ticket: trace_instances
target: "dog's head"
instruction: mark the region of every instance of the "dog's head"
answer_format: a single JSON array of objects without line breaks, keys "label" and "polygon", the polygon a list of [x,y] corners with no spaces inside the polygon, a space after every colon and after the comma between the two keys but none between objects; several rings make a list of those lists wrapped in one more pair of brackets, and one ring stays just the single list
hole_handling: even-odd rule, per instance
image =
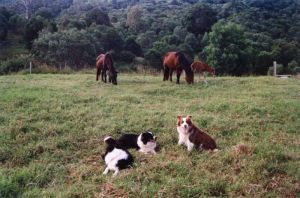
[{"label": "dog's head", "polygon": [[155,152],[156,144],[157,146],[156,142],[156,138],[157,140],[156,135],[155,137],[151,131],[147,131],[147,132],[142,133],[139,135],[137,143],[140,148],[140,151],[148,153],[146,152]]},{"label": "dog's head", "polygon": [[148,131],[141,134],[141,140],[143,143],[145,145],[149,143],[156,143],[156,141],[157,137],[153,135],[154,134],[150,131]]},{"label": "dog's head", "polygon": [[177,127],[181,127],[186,130],[191,126],[192,126],[192,116],[189,115],[185,117],[179,116],[177,118]]},{"label": "dog's head", "polygon": [[111,146],[115,146],[116,144],[116,143],[115,139],[110,136],[108,136],[104,138],[104,142],[109,145]]}]

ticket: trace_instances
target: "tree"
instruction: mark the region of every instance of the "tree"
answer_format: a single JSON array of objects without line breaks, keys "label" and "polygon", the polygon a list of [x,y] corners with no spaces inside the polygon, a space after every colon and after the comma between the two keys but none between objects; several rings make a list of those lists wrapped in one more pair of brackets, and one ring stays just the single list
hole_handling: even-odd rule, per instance
[{"label": "tree", "polygon": [[96,56],[95,48],[96,49],[93,37],[90,33],[85,30],[78,30],[74,28],[74,29],[65,30],[52,33],[46,31],[42,32],[40,37],[34,41],[33,48],[32,50],[36,58],[51,65],[55,65],[59,67],[70,66],[71,68],[78,69],[83,66],[87,64],[93,64]]},{"label": "tree", "polygon": [[34,14],[36,16],[40,16],[44,18],[45,19],[52,19],[53,17],[53,15],[50,9],[45,7],[41,7],[43,8],[39,8]]},{"label": "tree", "polygon": [[234,75],[239,75],[246,74],[249,70],[249,63],[247,58],[249,53],[246,40],[245,31],[242,26],[231,22],[227,23],[221,22],[217,22],[212,28],[212,32],[209,33],[209,45],[205,47],[205,51],[208,63],[216,68],[218,73]]},{"label": "tree", "polygon": [[159,52],[154,49],[152,49],[148,50],[145,54],[145,58],[148,64],[153,67],[159,70],[162,69],[162,56]]},{"label": "tree", "polygon": [[95,8],[90,11],[88,11],[85,18],[88,26],[89,26],[93,23],[97,24],[98,25],[102,25],[111,26],[110,20],[107,13],[102,10],[98,8]]},{"label": "tree", "polygon": [[6,40],[8,29],[8,23],[6,17],[0,13],[0,41],[2,40]]},{"label": "tree", "polygon": [[147,31],[144,33],[139,34],[136,40],[139,45],[143,48],[146,49],[150,49],[153,45],[154,42],[157,38],[157,36],[154,31]]},{"label": "tree", "polygon": [[191,47],[193,51],[197,51],[199,48],[199,42],[194,34],[188,33],[190,34],[186,35],[184,42],[186,44]]},{"label": "tree", "polygon": [[[97,26],[91,26],[86,29],[79,30],[75,28],[70,28],[66,30],[59,30],[53,33],[43,30],[38,38],[34,42],[32,51],[37,59],[43,62],[60,67],[68,66],[75,69],[79,69],[87,65],[95,65],[95,59],[100,53],[104,53],[110,50],[114,50],[118,55],[122,51],[124,43],[122,39],[115,30],[114,28],[102,25]],[[131,59],[135,56],[129,51]],[[126,54],[127,52],[122,54],[125,56]]]},{"label": "tree", "polygon": [[278,42],[278,46],[280,50],[279,55],[277,58],[280,63],[283,64],[284,68],[286,69],[288,67],[288,63],[297,58],[298,52],[298,48],[295,42],[287,42],[284,40],[279,40]]},{"label": "tree", "polygon": [[0,7],[0,41],[2,40],[6,40],[7,35],[8,31],[8,21],[11,15],[9,11],[4,7]]},{"label": "tree", "polygon": [[182,26],[178,26],[176,27],[175,28],[173,34],[177,36],[181,41],[183,41],[185,37],[188,33],[188,31],[184,28]]},{"label": "tree", "polygon": [[188,10],[184,17],[182,22],[183,26],[185,26],[188,31],[197,35],[199,34],[203,34],[211,29],[211,27],[216,21],[216,12],[206,4],[197,4]]},{"label": "tree", "polygon": [[165,36],[161,39],[165,42],[167,43],[165,44],[172,45],[178,45],[182,42],[181,41],[178,36],[174,35],[168,35],[166,36]]},{"label": "tree", "polygon": [[125,46],[124,48],[129,51],[133,53],[134,55],[138,56],[142,56],[143,54],[143,52],[140,45],[132,38],[129,38],[125,40]]},{"label": "tree", "polygon": [[134,6],[130,8],[127,14],[127,17],[126,24],[129,28],[130,30],[134,32],[138,32],[142,23],[141,16],[142,18],[142,13],[141,9],[137,6]]},{"label": "tree", "polygon": [[35,17],[33,17],[25,27],[25,31],[24,36],[27,48],[30,49],[31,49],[33,40],[37,38],[39,33],[45,26],[45,22],[43,18],[39,16]]},{"label": "tree", "polygon": [[34,11],[34,10],[37,6],[38,3],[39,5],[39,1],[37,0],[16,0],[13,5],[14,9],[24,14],[26,19],[28,20],[31,19],[32,14]]},{"label": "tree", "polygon": [[27,22],[25,18],[19,15],[16,14],[12,16],[9,19],[9,27],[12,32],[19,34],[23,34],[24,32],[25,27]]}]

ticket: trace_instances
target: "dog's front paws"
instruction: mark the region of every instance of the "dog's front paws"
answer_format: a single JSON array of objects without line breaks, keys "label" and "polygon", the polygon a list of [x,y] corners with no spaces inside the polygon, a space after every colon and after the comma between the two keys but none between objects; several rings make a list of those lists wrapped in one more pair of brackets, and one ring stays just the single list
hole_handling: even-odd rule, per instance
[{"label": "dog's front paws", "polygon": [[109,171],[108,166],[103,173],[103,175],[106,175]]},{"label": "dog's front paws", "polygon": [[113,177],[117,176],[117,175],[119,171],[117,169],[112,176]]}]

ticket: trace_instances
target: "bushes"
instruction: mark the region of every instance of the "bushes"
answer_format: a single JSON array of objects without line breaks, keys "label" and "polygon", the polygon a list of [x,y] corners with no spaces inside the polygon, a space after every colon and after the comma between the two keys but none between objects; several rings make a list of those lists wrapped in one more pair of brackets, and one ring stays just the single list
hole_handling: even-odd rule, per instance
[{"label": "bushes", "polygon": [[128,51],[123,51],[119,53],[116,58],[120,61],[124,62],[129,63],[133,62],[133,60],[135,57],[135,56],[132,52]]},{"label": "bushes", "polygon": [[0,41],[6,40],[8,29],[8,22],[6,17],[5,19],[5,17],[1,12],[0,15]]},{"label": "bushes", "polygon": [[11,59],[1,62],[0,63],[0,75],[9,74],[7,73],[17,72],[21,70],[25,69],[25,68],[28,64],[28,57],[18,57],[20,58]]},{"label": "bushes", "polygon": [[[291,74],[295,74],[300,73],[300,67],[298,66],[296,61],[293,61],[289,63],[287,68],[286,68],[281,64],[277,64],[277,70],[276,74],[278,75]],[[273,75],[274,70],[273,67],[269,67],[268,74],[269,75]]]},{"label": "bushes", "polygon": [[298,66],[297,62],[294,60],[289,63],[288,64],[288,71],[293,74],[295,74],[300,73],[300,66]]},{"label": "bushes", "polygon": [[111,27],[103,26],[92,26],[86,29],[79,30],[75,28],[64,30],[60,30],[54,33],[46,32],[42,32],[39,36],[39,38],[34,41],[33,48],[33,53],[37,59],[41,62],[58,67],[65,67],[66,65],[74,69],[80,69],[89,65],[95,65],[95,59],[99,53],[103,53],[112,50],[119,53],[122,49],[123,45],[123,41],[117,31]]},{"label": "bushes", "polygon": [[162,67],[162,58],[161,54],[157,51],[153,49],[150,49],[145,55],[145,59],[146,59],[148,64],[157,69],[161,69]]},{"label": "bushes", "polygon": [[[283,65],[281,64],[277,64],[276,70],[276,74],[279,75],[283,74],[284,70]],[[269,67],[268,74],[269,75],[273,75],[274,73],[274,68],[273,67]]]}]

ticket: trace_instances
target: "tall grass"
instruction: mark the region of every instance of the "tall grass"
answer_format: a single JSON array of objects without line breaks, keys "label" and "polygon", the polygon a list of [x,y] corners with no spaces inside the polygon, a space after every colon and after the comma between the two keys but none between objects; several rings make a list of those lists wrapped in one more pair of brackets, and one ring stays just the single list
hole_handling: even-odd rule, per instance
[{"label": "tall grass", "polygon": [[[208,86],[201,82],[191,86],[182,81],[181,85],[162,81],[162,76],[138,75],[127,75],[120,73],[118,86],[95,81],[95,75],[86,74],[58,75],[22,75],[0,76],[0,197],[150,197],[248,196],[261,197],[288,196],[295,197],[299,196],[300,163],[299,159],[300,149],[300,84],[298,80],[267,77],[249,77],[245,78],[225,77],[210,80]],[[139,133],[150,128],[158,135],[159,151],[157,155],[144,155],[132,150],[131,151],[135,158],[134,168],[122,171],[118,177],[113,178],[109,175],[102,175],[105,163],[99,158],[105,147],[101,139],[107,135],[117,136],[128,131]],[[176,116],[191,114],[195,123],[210,133],[216,140],[220,151],[214,154],[195,151],[188,153],[186,148],[177,145]],[[248,155],[244,154],[238,155],[231,148],[238,143],[243,143],[253,147],[253,153]]]}]

